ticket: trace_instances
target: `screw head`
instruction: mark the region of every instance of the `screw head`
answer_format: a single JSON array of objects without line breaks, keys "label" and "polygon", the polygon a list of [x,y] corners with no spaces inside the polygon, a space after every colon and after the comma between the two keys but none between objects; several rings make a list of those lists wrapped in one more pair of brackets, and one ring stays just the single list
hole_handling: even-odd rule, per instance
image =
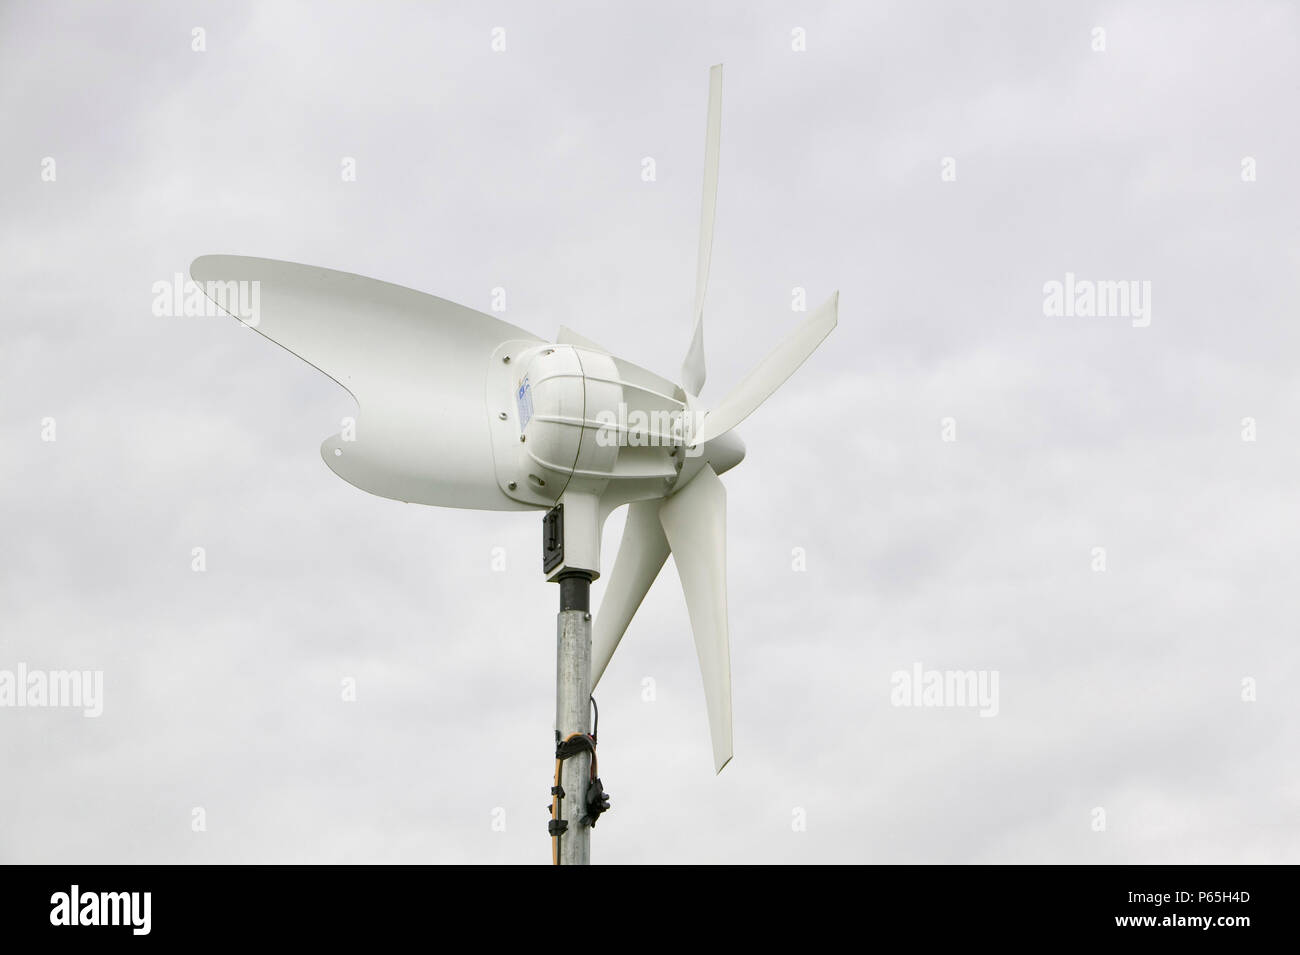
[{"label": "screw head", "polygon": [[503,359],[503,363],[508,364],[510,363],[511,359],[509,355],[505,355]]},{"label": "screw head", "polygon": [[499,412],[498,416],[500,420],[507,420],[508,416],[506,412],[502,411],[503,412]]},{"label": "screw head", "polygon": [[520,438],[519,437],[520,442],[525,442],[526,440],[526,436],[522,434],[521,433]]},{"label": "screw head", "polygon": [[517,483],[514,481],[510,481],[507,486],[509,490],[517,490]]}]

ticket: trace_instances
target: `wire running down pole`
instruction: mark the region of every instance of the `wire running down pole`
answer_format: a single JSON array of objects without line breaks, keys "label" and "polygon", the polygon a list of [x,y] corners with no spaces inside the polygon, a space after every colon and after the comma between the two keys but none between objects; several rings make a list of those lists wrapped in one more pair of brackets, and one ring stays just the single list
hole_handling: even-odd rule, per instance
[{"label": "wire running down pole", "polygon": [[[591,731],[590,720],[592,623],[590,611],[590,575],[576,570],[559,579],[561,597],[557,625],[557,676],[556,721],[557,747],[573,737],[588,737]],[[559,865],[590,865],[590,825],[587,818],[586,805],[591,773],[592,750],[584,749],[559,761],[558,786],[563,794],[552,801],[557,810],[552,831],[555,835],[554,860]]]}]

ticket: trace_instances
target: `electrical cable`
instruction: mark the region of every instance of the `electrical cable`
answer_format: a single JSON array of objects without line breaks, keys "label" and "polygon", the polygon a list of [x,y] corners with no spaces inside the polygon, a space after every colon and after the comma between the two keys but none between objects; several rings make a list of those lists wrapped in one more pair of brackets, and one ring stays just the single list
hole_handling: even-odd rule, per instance
[{"label": "electrical cable", "polygon": [[[586,791],[595,786],[600,797],[597,802],[598,807],[592,813],[593,805],[588,803],[589,792],[584,792],[582,799],[584,813],[582,820],[591,819],[589,825],[593,827],[600,814],[608,809],[608,795],[603,793],[598,774],[598,764],[596,748],[599,719],[599,711],[593,694],[589,698],[593,713],[593,730],[591,734],[573,733],[560,741],[557,734],[556,764],[552,794],[550,831],[552,838],[552,865],[559,865],[560,841],[569,821],[561,819],[563,801],[566,795],[561,785],[563,761],[585,750],[591,754]],[[575,739],[581,739],[581,744],[572,744]]]}]

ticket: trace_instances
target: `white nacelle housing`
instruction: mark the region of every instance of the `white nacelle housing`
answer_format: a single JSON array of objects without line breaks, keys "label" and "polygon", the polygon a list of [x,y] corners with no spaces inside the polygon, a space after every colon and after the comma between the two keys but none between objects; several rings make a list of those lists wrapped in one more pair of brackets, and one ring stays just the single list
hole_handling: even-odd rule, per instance
[{"label": "white nacelle housing", "polygon": [[611,510],[629,501],[662,497],[676,480],[685,459],[679,428],[685,404],[678,388],[646,371],[603,352],[574,345],[513,341],[502,344],[493,355],[487,378],[487,399],[497,480],[502,491],[517,502],[550,508],[565,494],[567,522],[595,523],[594,533],[567,535],[565,564],[584,559],[586,570],[599,571],[598,552],[581,558],[567,548],[583,538],[599,539],[599,527]]}]

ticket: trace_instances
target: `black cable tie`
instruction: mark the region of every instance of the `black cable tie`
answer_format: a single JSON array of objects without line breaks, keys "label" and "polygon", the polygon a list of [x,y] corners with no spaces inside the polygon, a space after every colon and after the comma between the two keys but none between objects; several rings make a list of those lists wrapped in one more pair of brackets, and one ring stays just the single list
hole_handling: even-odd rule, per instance
[{"label": "black cable tie", "polygon": [[584,752],[595,753],[595,744],[591,737],[585,734],[572,737],[556,746],[556,760],[564,760]]}]

